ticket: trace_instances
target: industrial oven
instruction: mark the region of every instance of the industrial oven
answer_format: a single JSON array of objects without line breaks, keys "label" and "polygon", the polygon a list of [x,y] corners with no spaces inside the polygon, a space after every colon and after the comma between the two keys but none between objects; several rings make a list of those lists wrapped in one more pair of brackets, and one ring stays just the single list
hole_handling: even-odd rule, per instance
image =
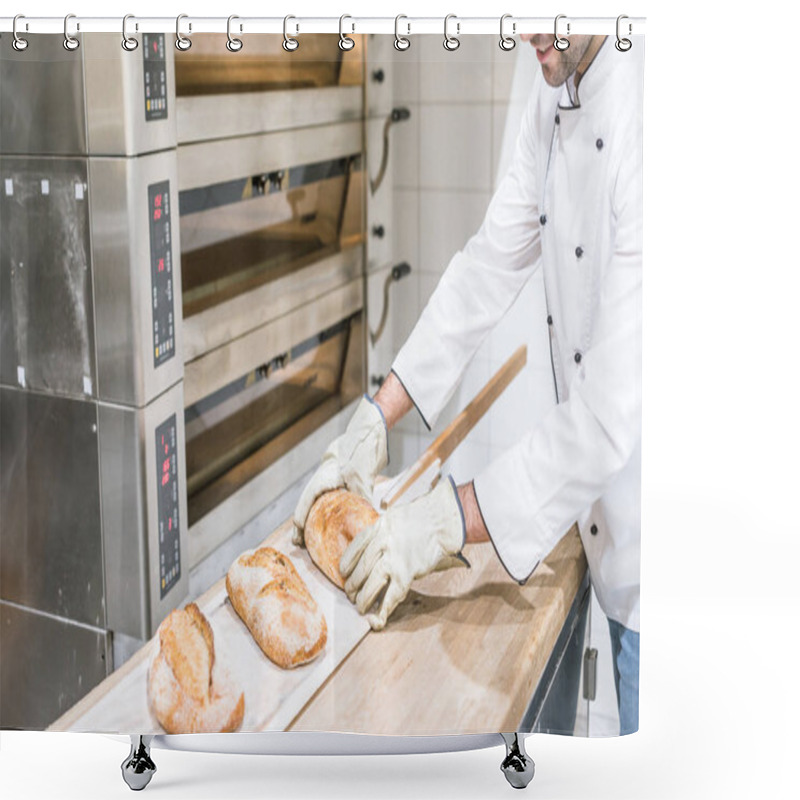
[{"label": "industrial oven", "polygon": [[[32,35],[29,53],[12,52],[10,36],[0,37],[0,326],[0,402],[2,535],[0,542],[0,607],[4,652],[0,701],[3,727],[47,725],[108,675],[151,637],[166,614],[189,598],[191,571],[310,470],[369,384],[368,376],[385,373],[391,356],[377,345],[386,320],[389,287],[411,268],[392,263],[390,128],[409,114],[393,107],[383,68],[366,67],[367,38],[345,53],[333,37],[306,35],[302,50],[287,59],[280,36],[257,36],[233,59],[221,34],[196,35],[190,55],[176,50],[165,33],[144,33],[139,53],[126,53],[113,33],[87,36],[76,54],[64,50],[62,36]],[[365,300],[368,272],[386,290],[368,318]]]}]

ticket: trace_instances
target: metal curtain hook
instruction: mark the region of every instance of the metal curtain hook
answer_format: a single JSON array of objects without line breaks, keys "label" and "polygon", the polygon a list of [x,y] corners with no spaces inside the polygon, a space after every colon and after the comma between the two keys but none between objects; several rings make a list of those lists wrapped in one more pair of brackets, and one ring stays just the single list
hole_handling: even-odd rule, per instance
[{"label": "metal curtain hook", "polygon": [[[340,17],[339,24],[339,48],[343,51],[347,51],[352,50],[355,46],[355,41],[351,38],[344,35],[343,28],[344,19],[352,19],[351,15],[345,14]],[[352,26],[354,32],[354,23]]]},{"label": "metal curtain hook", "polygon": [[[24,15],[19,14],[14,16],[12,28],[13,36],[12,45],[15,50],[22,52],[28,47],[29,41],[26,39],[20,37],[17,31],[17,23],[19,19],[25,19]],[[27,30],[27,23],[26,28]]]},{"label": "metal curtain hook", "polygon": [[[80,41],[69,33],[68,28],[69,19],[75,19],[77,15],[69,13],[64,17],[64,36],[63,47],[69,51],[75,51],[80,45]],[[78,24],[75,28],[79,28]]]},{"label": "metal curtain hook", "polygon": [[[407,19],[406,15],[402,14],[395,17],[395,38],[394,47],[399,51],[405,51],[410,47],[411,43],[407,37],[400,36],[399,31],[399,23],[400,19]],[[408,32],[410,35],[410,23],[407,23]]]},{"label": "metal curtain hook", "polygon": [[[122,47],[127,51],[133,51],[137,49],[139,45],[139,43],[137,39],[127,34],[127,21],[134,18],[133,14],[128,14],[123,17],[122,28]],[[138,30],[138,25],[135,25],[136,29]]]},{"label": "metal curtain hook", "polygon": [[[617,18],[616,29],[616,36],[617,40],[615,44],[616,49],[622,52],[625,52],[631,49],[632,43],[630,39],[620,37],[620,24],[623,19],[628,19],[627,15],[621,15]],[[632,34],[632,26],[630,22],[628,24],[628,34]]]},{"label": "metal curtain hook", "polygon": [[[555,17],[554,28],[554,46],[557,51],[564,51],[569,47],[569,43],[568,39],[559,36],[558,31],[558,24],[560,19],[566,19],[566,15],[560,14]],[[570,32],[570,23],[567,21],[567,37]]]},{"label": "metal curtain hook", "polygon": [[[297,18],[292,15],[288,15],[284,18],[283,33],[284,36],[283,47],[287,52],[294,52],[299,46],[299,40],[288,35],[288,24],[289,20],[294,20]],[[299,32],[299,26],[296,26],[296,31]]]},{"label": "metal curtain hook", "polygon": [[[176,38],[175,45],[178,50],[185,51],[191,47],[192,41],[181,33],[180,24],[182,19],[188,18],[188,14],[179,14],[176,19]],[[191,23],[189,23],[189,30],[191,34]]]},{"label": "metal curtain hook", "polygon": [[[514,49],[516,42],[512,37],[505,34],[504,29],[505,20],[513,18],[511,14],[504,14],[500,20],[500,36],[499,47],[503,50],[507,52]],[[512,21],[512,35],[516,34],[516,23]]]},{"label": "metal curtain hook", "polygon": [[460,23],[456,22],[456,36],[451,36],[448,32],[448,24],[451,19],[457,19],[456,14],[449,14],[445,17],[444,24],[444,36],[443,45],[445,49],[451,52],[457,50],[460,45],[460,41],[457,37],[460,32]]},{"label": "metal curtain hook", "polygon": [[[231,30],[231,24],[234,19],[239,19],[238,15],[229,15],[227,22],[227,38],[226,47],[231,52],[237,52],[241,50],[243,46],[242,40],[233,36]],[[241,32],[241,25],[240,30]]]}]

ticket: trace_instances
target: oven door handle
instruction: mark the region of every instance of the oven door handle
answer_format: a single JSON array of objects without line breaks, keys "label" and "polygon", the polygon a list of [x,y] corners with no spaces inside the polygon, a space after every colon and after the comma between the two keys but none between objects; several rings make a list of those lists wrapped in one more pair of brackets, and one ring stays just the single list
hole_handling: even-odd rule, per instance
[{"label": "oven door handle", "polygon": [[400,280],[411,272],[411,266],[406,262],[401,262],[393,267],[385,279],[383,290],[383,308],[381,314],[379,323],[376,330],[369,333],[371,345],[374,347],[381,336],[384,330],[387,321],[390,301],[390,288],[392,283]]},{"label": "oven door handle", "polygon": [[384,179],[388,163],[390,146],[389,131],[392,125],[398,122],[404,121],[410,119],[410,109],[399,107],[393,109],[387,117],[383,129],[383,147],[380,165],[377,176],[374,180],[370,178],[370,190],[373,195],[377,192]]}]

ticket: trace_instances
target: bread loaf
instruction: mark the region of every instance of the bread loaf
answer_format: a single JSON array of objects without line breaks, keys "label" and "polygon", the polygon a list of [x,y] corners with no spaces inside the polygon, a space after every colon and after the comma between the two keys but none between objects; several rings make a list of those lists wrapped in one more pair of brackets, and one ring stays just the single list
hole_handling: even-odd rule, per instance
[{"label": "bread loaf", "polygon": [[174,609],[162,622],[158,630],[159,649],[148,668],[148,699],[158,721],[167,733],[189,733],[232,732],[241,725],[244,714],[244,694],[235,685],[228,671],[219,665],[215,656],[214,636],[210,624],[197,605],[191,602],[185,609]]},{"label": "bread loaf", "polygon": [[231,565],[226,578],[226,588],[233,607],[244,622],[263,652],[280,667],[289,668],[312,661],[322,650],[327,640],[327,625],[323,615],[289,558],[271,547],[264,546],[251,553],[244,553]]},{"label": "bread loaf", "polygon": [[339,571],[340,558],[351,541],[362,529],[372,524],[378,519],[379,515],[368,501],[361,496],[343,489],[337,489],[322,494],[311,507],[304,530],[304,539],[310,557],[321,571],[339,588],[344,588],[344,582]]}]

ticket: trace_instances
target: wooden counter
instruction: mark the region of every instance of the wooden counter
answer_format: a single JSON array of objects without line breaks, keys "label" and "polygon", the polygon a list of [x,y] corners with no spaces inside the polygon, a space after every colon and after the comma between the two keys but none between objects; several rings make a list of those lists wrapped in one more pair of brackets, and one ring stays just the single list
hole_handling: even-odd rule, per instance
[{"label": "wooden counter", "polygon": [[469,546],[463,551],[473,567],[434,573],[415,583],[406,600],[397,608],[383,631],[369,633],[319,689],[289,726],[288,730],[322,730],[379,734],[416,735],[516,730],[537,687],[588,567],[576,526],[572,527],[523,587],[509,577],[489,543]]},{"label": "wooden counter", "polygon": [[[383,631],[352,634],[353,649],[313,683],[280,689],[280,683],[300,679],[302,673],[295,670],[265,676],[275,691],[289,691],[281,710],[263,730],[311,730],[414,735],[516,730],[539,684],[588,568],[576,526],[572,528],[522,587],[508,576],[490,544],[470,545],[463,551],[473,566],[434,573],[415,583],[406,600],[397,608]],[[158,647],[155,636],[125,663],[50,726],[52,731],[86,730],[86,720],[92,719],[91,729],[139,733],[133,707],[144,700],[143,671]],[[220,580],[195,602],[206,612],[217,604],[225,585]],[[285,548],[290,534],[287,522],[265,540]],[[337,612],[334,624],[345,624],[344,612]]]}]

